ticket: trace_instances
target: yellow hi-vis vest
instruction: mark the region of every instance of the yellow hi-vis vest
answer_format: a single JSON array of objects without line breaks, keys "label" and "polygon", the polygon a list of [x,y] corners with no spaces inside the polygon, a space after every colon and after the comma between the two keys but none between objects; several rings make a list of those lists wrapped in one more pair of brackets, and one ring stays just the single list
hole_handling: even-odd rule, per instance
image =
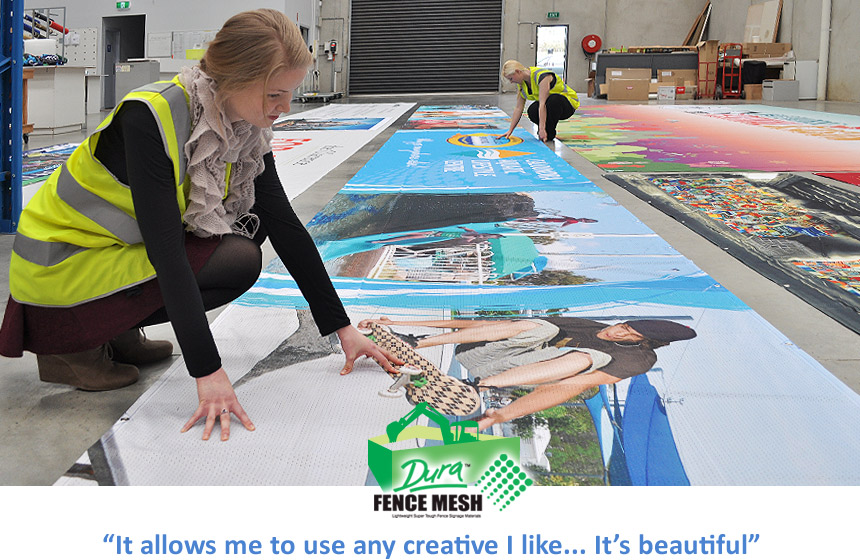
[{"label": "yellow hi-vis vest", "polygon": [[[530,78],[529,81],[530,91],[524,83],[519,84],[519,95],[527,100],[539,100],[539,82],[541,77],[548,73],[552,74],[552,71],[544,68],[536,67],[529,67]],[[549,94],[559,94],[568,99],[574,110],[577,110],[580,104],[577,93],[563,82],[562,78],[556,74],[556,80],[555,84],[550,90]]]},{"label": "yellow hi-vis vest", "polygon": [[130,188],[116,179],[94,156],[101,132],[110,124],[124,102],[134,100],[145,102],[156,117],[168,156],[173,163],[177,199],[181,213],[185,212],[187,201],[186,158],[183,149],[190,135],[192,124],[187,93],[177,77],[170,81],[156,82],[131,91],[98,127],[49,178],[23,210],[14,242],[10,268],[10,292],[15,301],[39,306],[66,307],[103,297],[151,279],[156,274],[147,256],[136,218]]}]

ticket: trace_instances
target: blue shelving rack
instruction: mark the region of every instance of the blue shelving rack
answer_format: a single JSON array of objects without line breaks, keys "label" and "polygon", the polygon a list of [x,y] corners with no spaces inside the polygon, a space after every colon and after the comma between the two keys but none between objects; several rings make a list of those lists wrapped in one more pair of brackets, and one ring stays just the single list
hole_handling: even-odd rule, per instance
[{"label": "blue shelving rack", "polygon": [[0,18],[0,77],[0,137],[0,233],[11,233],[16,231],[22,205],[22,164],[23,142],[22,132],[23,78],[23,0],[0,0],[1,11]]}]

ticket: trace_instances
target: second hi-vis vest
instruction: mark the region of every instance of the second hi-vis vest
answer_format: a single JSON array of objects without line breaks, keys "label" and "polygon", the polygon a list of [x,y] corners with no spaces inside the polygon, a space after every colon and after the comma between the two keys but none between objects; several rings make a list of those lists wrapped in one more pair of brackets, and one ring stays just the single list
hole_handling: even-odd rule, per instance
[{"label": "second hi-vis vest", "polygon": [[[519,84],[519,95],[527,100],[539,100],[539,82],[541,77],[548,73],[553,74],[551,70],[538,67],[529,67],[530,78],[529,79],[529,90],[524,83]],[[560,76],[556,75],[556,80],[555,84],[550,90],[549,94],[559,94],[567,98],[574,110],[577,110],[580,104],[577,93],[565,84]]]},{"label": "second hi-vis vest", "polygon": [[116,107],[92,135],[73,151],[68,160],[55,171],[23,210],[13,248],[10,269],[10,292],[15,301],[39,306],[66,307],[99,298],[141,283],[156,275],[148,258],[137,222],[129,186],[120,182],[94,156],[102,130],[109,126],[123,103],[132,100],[145,102],[156,118],[167,154],[173,163],[177,201],[183,215],[187,205],[186,159],[184,147],[190,135],[192,126],[187,93],[177,77],[170,81],[156,82],[131,91]]}]

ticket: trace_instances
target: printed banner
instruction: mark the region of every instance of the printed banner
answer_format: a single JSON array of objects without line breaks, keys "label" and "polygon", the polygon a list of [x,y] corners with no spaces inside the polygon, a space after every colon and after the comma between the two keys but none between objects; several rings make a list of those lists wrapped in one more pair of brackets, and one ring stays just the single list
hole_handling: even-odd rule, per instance
[{"label": "printed banner", "polygon": [[847,183],[855,185],[860,186],[860,173],[817,173],[817,175],[824,177],[841,181]]},{"label": "printed banner", "polygon": [[279,177],[289,198],[294,198],[303,192],[330,171],[342,163],[412,107],[412,103],[381,103],[377,104],[332,104],[283,117],[273,124],[274,136],[272,146]]},{"label": "printed banner", "polygon": [[851,329],[860,333],[860,194],[792,174],[712,174],[654,175],[624,174],[607,177],[672,216],[721,247],[760,273],[778,283]]},{"label": "printed banner", "polygon": [[74,143],[66,143],[51,146],[44,148],[25,151],[22,158],[23,170],[22,185],[26,186],[34,183],[38,183],[46,180],[55,169],[61,165],[78,145]]},{"label": "printed banner", "polygon": [[751,170],[774,171],[860,171],[860,163],[856,157],[860,150],[860,117],[757,105],[716,106],[607,105],[580,108],[572,118],[558,124],[558,139],[607,172],[678,172]]},{"label": "printed banner", "polygon": [[[859,396],[618,204],[538,142],[523,137],[511,147],[465,131],[398,131],[355,178],[308,225],[351,320],[367,336],[407,362],[399,375],[388,375],[368,359],[347,376],[338,376],[344,358],[335,342],[319,337],[298,287],[276,258],[253,288],[218,317],[212,328],[239,399],[259,428],[253,432],[235,428],[227,445],[199,441],[201,425],[184,435],[178,432],[197,400],[183,363],[176,363],[57,484],[190,485],[366,485],[382,489],[377,507],[455,487],[470,511],[521,507],[527,486],[596,485],[744,485],[860,485]],[[508,156],[523,172],[467,173],[485,150],[528,152]],[[804,235],[834,233],[810,217],[784,225]],[[406,431],[409,426],[439,428],[429,437]],[[462,170],[444,179],[447,162],[462,162]],[[514,449],[481,440],[519,442],[519,458]]]},{"label": "printed banner", "polygon": [[467,189],[471,192],[515,192],[524,188],[555,189],[594,189],[593,184],[534,137],[521,131],[507,139],[498,133],[434,130],[423,131],[413,130],[397,132],[355,176],[341,192],[449,192]]}]

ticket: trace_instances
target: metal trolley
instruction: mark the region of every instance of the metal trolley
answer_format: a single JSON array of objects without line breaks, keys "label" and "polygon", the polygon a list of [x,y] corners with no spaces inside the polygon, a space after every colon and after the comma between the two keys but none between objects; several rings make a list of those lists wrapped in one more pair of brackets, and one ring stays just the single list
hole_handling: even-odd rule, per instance
[{"label": "metal trolley", "polygon": [[742,94],[741,63],[743,48],[742,44],[736,43],[725,43],[719,45],[718,66],[718,74],[721,74],[721,78],[720,85],[717,89],[716,98],[741,98]]}]

